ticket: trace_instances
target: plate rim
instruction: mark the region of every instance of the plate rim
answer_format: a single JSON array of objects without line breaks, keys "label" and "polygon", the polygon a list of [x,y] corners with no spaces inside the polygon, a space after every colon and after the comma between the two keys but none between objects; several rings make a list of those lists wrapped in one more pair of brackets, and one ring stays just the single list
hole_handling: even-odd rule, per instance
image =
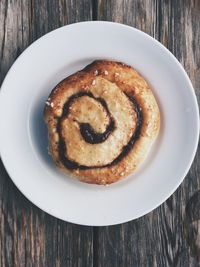
[{"label": "plate rim", "polygon": [[7,87],[3,85],[5,85],[7,80],[13,68],[17,63],[31,48],[39,43],[40,39],[47,38],[47,36],[52,35],[56,31],[64,30],[64,28],[75,27],[81,24],[113,24],[118,26],[122,28],[127,28],[137,32],[142,35],[154,42],[156,42],[159,47],[163,49],[173,60],[175,60],[180,69],[182,74],[186,79],[191,90],[191,94],[195,105],[195,109],[197,118],[196,123],[196,127],[197,129],[195,137],[195,144],[193,148],[193,153],[191,153],[190,158],[188,156],[188,163],[182,176],[177,180],[176,184],[167,195],[167,197],[163,197],[153,208],[150,208],[138,216],[133,218],[129,220],[119,218],[117,223],[103,224],[104,223],[96,224],[92,223],[92,224],[83,223],[68,219],[62,218],[62,216],[59,216],[51,210],[51,212],[44,208],[37,205],[34,199],[29,198],[28,194],[17,183],[17,179],[15,179],[13,175],[11,175],[9,168],[9,164],[7,163],[5,158],[2,152],[2,143],[0,140],[0,154],[2,162],[9,176],[15,185],[18,189],[27,199],[41,210],[49,214],[54,217],[62,220],[68,222],[80,225],[91,226],[99,226],[116,225],[134,220],[139,218],[147,214],[155,209],[166,201],[177,189],[183,181],[188,172],[189,171],[195,157],[198,146],[200,129],[199,116],[199,109],[197,100],[194,88],[190,79],[183,67],[176,57],[161,43],[157,40],[148,34],[134,27],[119,23],[115,22],[105,21],[86,21],[82,22],[79,22],[66,25],[53,30],[47,33],[36,40],[25,49],[18,57],[11,66],[6,75],[2,83],[0,91],[0,102],[3,98],[3,93]]}]

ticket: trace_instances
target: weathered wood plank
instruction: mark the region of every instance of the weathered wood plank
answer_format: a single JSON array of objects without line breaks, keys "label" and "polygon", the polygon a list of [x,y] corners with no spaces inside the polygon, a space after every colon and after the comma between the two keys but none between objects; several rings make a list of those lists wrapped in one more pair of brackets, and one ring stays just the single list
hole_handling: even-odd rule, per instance
[{"label": "weathered wood plank", "polygon": [[[0,161],[0,267],[27,266],[42,266],[46,267],[57,266],[93,266],[93,235],[92,228],[79,226],[63,222],[48,215],[37,208],[26,199],[16,188],[10,179],[5,170],[2,163]],[[39,37],[52,30],[60,26],[73,22],[92,19],[92,8],[91,1],[87,0],[80,1],[54,0],[50,1],[46,0],[34,0],[30,1],[22,0],[2,0],[0,4],[0,83],[1,83],[11,65],[20,53],[31,43]]]},{"label": "weathered wood plank", "polygon": [[[183,267],[194,266],[200,266],[200,216],[199,212],[200,198],[200,184],[199,180],[200,166],[199,162],[200,155],[198,150],[195,160],[189,173],[183,183],[175,193],[161,206],[149,214],[137,220],[122,225],[109,227],[97,228],[94,236],[98,249],[94,254],[98,260],[97,266],[101,267],[106,266],[132,266],[136,267],[147,266],[179,266]],[[135,27],[144,31],[157,39],[170,49],[185,68],[192,81],[195,88],[198,99],[200,95],[200,48],[199,44],[200,40],[200,1],[175,0],[163,1],[143,0],[120,0],[116,1],[112,0],[98,0],[98,7],[97,18],[100,20],[109,20],[124,23]]]}]

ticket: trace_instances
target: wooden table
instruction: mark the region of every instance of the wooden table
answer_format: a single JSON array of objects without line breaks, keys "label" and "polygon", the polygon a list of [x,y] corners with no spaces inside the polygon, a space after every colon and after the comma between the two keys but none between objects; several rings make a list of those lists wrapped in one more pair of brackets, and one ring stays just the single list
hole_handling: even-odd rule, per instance
[{"label": "wooden table", "polygon": [[[173,195],[161,206],[147,215],[134,221],[116,226],[104,227],[86,227],[64,222],[48,215],[33,205],[20,193],[11,180],[5,170],[2,163],[0,163],[0,266],[4,267],[15,266],[42,266],[46,267],[57,266],[117,267],[176,266],[186,267],[191,266],[200,266],[200,164],[198,160],[200,156],[198,151],[191,169],[183,183]],[[200,94],[200,0],[87,0],[0,0],[0,83],[2,81],[13,62],[27,46],[44,34],[63,25],[80,21],[95,20],[109,20],[124,23],[135,27],[153,36],[166,46],[177,58],[185,68],[195,88],[198,98]]]}]

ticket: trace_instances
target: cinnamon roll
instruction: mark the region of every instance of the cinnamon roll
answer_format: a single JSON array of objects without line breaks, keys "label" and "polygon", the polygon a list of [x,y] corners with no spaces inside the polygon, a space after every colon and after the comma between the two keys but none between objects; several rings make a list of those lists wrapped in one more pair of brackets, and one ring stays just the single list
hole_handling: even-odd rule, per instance
[{"label": "cinnamon roll", "polygon": [[149,150],[159,131],[160,121],[159,109],[150,87],[143,77],[131,67],[119,62],[102,60],[98,60],[87,66],[82,70],[68,77],[59,83],[52,91],[46,103],[44,111],[44,119],[48,126],[49,140],[49,150],[56,165],[64,172],[69,173],[77,177],[83,182],[99,184],[110,184],[132,173],[145,158]]}]

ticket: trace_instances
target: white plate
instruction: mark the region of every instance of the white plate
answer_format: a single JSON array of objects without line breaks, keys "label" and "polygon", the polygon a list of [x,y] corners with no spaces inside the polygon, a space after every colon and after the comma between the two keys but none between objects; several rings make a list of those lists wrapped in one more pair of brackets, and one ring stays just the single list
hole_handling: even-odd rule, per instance
[{"label": "white plate", "polygon": [[[86,225],[110,225],[125,222],[142,216],[158,206],[172,194],[180,184],[191,166],[197,146],[199,131],[199,122],[197,101],[189,78],[175,57],[164,47],[158,42],[146,34],[131,27],[119,24],[107,22],[84,22],[63,27],[44,36],[32,44],[16,61],[8,73],[1,88],[0,101],[0,145],[1,157],[10,176],[16,185],[27,198],[43,210],[56,217],[74,223]],[[94,59],[113,59],[127,63],[139,71],[148,81],[151,85],[160,107],[161,115],[161,130],[148,158],[133,175],[108,187],[85,184],[65,176],[55,168],[50,157],[47,153],[47,132],[42,116],[45,101],[53,87],[66,76],[75,72],[94,60]]]}]

